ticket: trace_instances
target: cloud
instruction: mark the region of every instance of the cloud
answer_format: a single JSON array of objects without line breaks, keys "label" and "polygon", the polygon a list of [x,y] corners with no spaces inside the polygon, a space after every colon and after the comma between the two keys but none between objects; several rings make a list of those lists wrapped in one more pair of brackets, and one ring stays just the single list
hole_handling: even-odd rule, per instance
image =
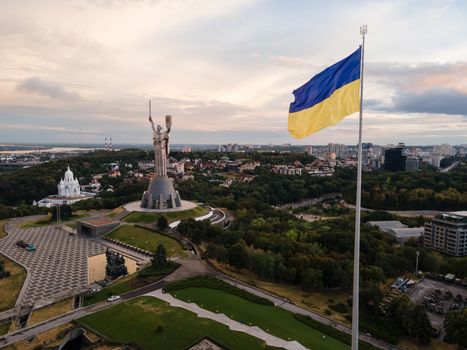
[{"label": "cloud", "polygon": [[366,66],[366,77],[371,80],[378,83],[416,92],[425,91],[442,88],[446,88],[462,92],[467,93],[467,62],[453,62],[449,63],[419,63],[415,64],[403,63],[368,63]]},{"label": "cloud", "polygon": [[52,82],[44,80],[38,77],[31,77],[24,80],[17,86],[18,90],[24,91],[30,93],[35,93],[40,95],[49,97],[53,99],[62,100],[76,100],[80,99],[79,93],[66,89],[59,84]]},{"label": "cloud", "polygon": [[462,115],[467,116],[467,95],[451,89],[441,89],[432,89],[419,94],[406,91],[402,93],[397,93],[393,99],[394,104],[393,106],[393,110],[413,113],[450,114],[455,115]]}]

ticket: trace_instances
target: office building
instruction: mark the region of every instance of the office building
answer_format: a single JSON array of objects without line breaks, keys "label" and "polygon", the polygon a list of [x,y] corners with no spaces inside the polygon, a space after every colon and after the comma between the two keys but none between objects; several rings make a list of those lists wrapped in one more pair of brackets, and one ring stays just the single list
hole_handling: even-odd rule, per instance
[{"label": "office building", "polygon": [[434,249],[443,253],[455,256],[467,256],[467,211],[460,211],[454,212],[443,213],[437,216],[430,221],[425,222],[423,242],[424,242],[424,246]]},{"label": "office building", "polygon": [[384,168],[385,170],[394,171],[405,171],[406,167],[406,156],[403,151],[404,151],[404,148],[398,146],[398,147],[386,149],[385,152]]}]

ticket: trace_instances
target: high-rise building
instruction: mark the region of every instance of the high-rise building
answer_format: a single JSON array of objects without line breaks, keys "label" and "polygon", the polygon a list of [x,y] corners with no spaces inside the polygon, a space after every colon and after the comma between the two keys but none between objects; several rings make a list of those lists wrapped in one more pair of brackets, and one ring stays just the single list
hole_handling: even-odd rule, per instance
[{"label": "high-rise building", "polygon": [[444,157],[440,154],[432,154],[431,156],[432,164],[435,168],[439,168],[440,167],[440,163],[443,158]]},{"label": "high-rise building", "polygon": [[344,144],[340,144],[330,143],[327,146],[327,152],[330,153],[335,153],[337,158],[342,158],[340,159],[346,158],[346,148]]},{"label": "high-rise building", "polygon": [[438,154],[444,156],[451,156],[455,155],[455,152],[454,147],[448,144],[440,144],[442,145],[437,145],[433,146],[433,150],[432,153],[434,154]]},{"label": "high-rise building", "polygon": [[385,152],[384,168],[385,170],[394,171],[405,171],[406,167],[406,156],[403,152],[404,150],[403,148],[398,146],[398,147],[386,149]]},{"label": "high-rise building", "polygon": [[418,170],[419,168],[419,159],[413,155],[411,154],[406,156],[406,165],[405,170],[409,172],[413,172]]},{"label": "high-rise building", "polygon": [[467,256],[467,211],[460,211],[456,212],[443,213],[437,216],[430,221],[425,223],[423,239],[424,246],[431,248],[450,255],[459,256]]}]

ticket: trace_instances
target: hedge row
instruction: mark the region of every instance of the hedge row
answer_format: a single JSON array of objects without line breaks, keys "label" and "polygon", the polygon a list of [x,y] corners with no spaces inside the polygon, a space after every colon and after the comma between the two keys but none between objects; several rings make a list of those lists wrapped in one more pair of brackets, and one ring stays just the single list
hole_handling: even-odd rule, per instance
[{"label": "hedge row", "polygon": [[[294,317],[299,321],[329,336],[339,340],[346,344],[351,345],[351,335],[342,332],[332,327],[319,322],[311,318],[311,317],[299,314],[294,314]],[[364,350],[377,350],[380,349],[366,342],[359,340],[359,349]]]},{"label": "hedge row", "polygon": [[225,282],[221,280],[208,276],[196,276],[194,277],[188,278],[180,281],[174,282],[168,285],[164,288],[164,291],[169,292],[184,289],[191,287],[203,287],[213,289],[221,290],[226,292],[237,296],[252,302],[263,305],[268,305],[273,306],[274,304],[269,300],[252,294],[244,290],[240,289]]}]

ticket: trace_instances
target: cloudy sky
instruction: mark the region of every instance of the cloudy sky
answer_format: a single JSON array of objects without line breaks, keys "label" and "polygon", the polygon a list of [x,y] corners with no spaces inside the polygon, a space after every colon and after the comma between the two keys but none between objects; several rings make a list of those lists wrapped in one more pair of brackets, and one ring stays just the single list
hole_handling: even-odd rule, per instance
[{"label": "cloudy sky", "polygon": [[292,91],[324,68],[353,52],[360,44],[359,25],[368,24],[364,102],[364,140],[380,144],[404,142],[408,144],[467,143],[467,2],[440,0],[361,1],[345,0],[314,1],[222,0],[17,0],[0,2],[0,143],[23,142],[57,142],[64,143],[103,142],[104,137],[112,136],[114,143],[151,143],[151,132],[147,117],[147,100],[152,99],[154,119],[162,123],[164,114],[173,114],[173,143],[284,143],[321,144],[331,142],[356,144],[357,116],[353,115],[336,125],[299,141],[292,139],[287,132],[288,105],[293,101]]}]

